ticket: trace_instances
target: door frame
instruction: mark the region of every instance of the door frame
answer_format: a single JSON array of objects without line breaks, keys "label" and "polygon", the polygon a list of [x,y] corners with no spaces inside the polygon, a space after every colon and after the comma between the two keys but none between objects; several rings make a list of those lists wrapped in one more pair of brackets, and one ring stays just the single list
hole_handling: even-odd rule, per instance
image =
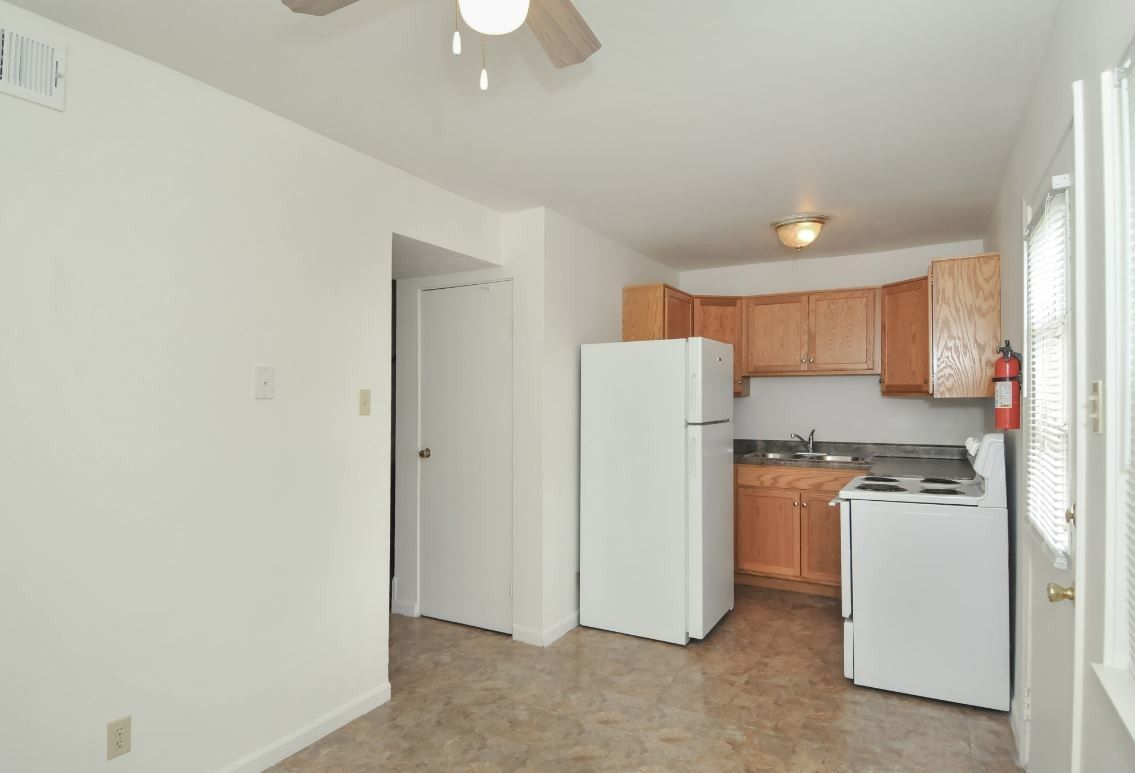
[{"label": "door frame", "polygon": [[495,269],[456,274],[399,280],[400,305],[397,332],[399,360],[395,375],[400,398],[394,415],[396,466],[396,528],[394,596],[391,608],[392,613],[413,617],[421,616],[421,477],[417,453],[421,446],[421,328],[422,296],[424,292],[507,282],[512,285],[512,316],[514,328],[512,339],[513,370],[512,409],[512,486],[511,519],[512,525],[513,639],[527,640],[525,628],[517,625],[517,591],[521,578],[518,559],[520,546],[518,518],[519,486],[518,453],[523,444],[521,436],[522,420],[518,373],[520,361],[516,333],[518,284],[512,275]]}]

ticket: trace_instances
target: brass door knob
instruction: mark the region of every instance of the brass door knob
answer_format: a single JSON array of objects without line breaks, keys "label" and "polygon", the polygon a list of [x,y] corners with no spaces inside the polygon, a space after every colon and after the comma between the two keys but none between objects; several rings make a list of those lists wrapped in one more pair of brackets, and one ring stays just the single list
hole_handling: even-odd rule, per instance
[{"label": "brass door knob", "polygon": [[1075,591],[1074,587],[1065,587],[1052,582],[1047,585],[1047,595],[1049,602],[1056,603],[1062,601],[1075,601]]},{"label": "brass door knob", "polygon": [[431,448],[425,448],[420,450],[418,454],[420,458],[427,459],[431,457]]}]

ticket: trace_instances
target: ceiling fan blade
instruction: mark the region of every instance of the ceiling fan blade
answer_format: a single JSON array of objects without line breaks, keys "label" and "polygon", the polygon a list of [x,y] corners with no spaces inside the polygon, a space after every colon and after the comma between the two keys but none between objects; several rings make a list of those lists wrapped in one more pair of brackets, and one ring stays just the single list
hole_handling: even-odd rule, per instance
[{"label": "ceiling fan blade", "polygon": [[281,0],[292,12],[318,16],[323,16],[338,10],[356,1],[357,0]]},{"label": "ceiling fan blade", "polygon": [[571,0],[531,0],[527,24],[556,68],[562,68],[583,62],[602,46]]}]

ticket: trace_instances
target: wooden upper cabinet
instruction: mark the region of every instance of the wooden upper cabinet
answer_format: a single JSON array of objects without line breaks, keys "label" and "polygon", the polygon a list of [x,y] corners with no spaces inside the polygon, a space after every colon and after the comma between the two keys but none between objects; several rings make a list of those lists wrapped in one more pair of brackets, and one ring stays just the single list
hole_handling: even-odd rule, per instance
[{"label": "wooden upper cabinet", "polygon": [[808,295],[808,370],[818,372],[877,372],[876,349],[877,331],[876,304],[878,288],[857,289],[815,293]]},{"label": "wooden upper cabinet", "polygon": [[691,296],[665,285],[664,290],[665,302],[665,339],[687,338],[693,336],[693,300]]},{"label": "wooden upper cabinet", "polygon": [[670,338],[685,338],[692,335],[693,317],[693,300],[691,296],[667,285],[649,285],[623,288],[622,332],[624,341],[655,340]]},{"label": "wooden upper cabinet", "polygon": [[735,542],[735,566],[737,571],[795,577],[800,576],[800,536],[799,493],[794,491],[738,487],[736,491]]},{"label": "wooden upper cabinet", "polygon": [[830,505],[837,493],[817,493],[801,492],[800,500],[801,542],[801,577],[806,580],[831,585],[839,585],[841,581],[841,562],[840,513],[838,505]]},{"label": "wooden upper cabinet", "polygon": [[733,396],[749,396],[749,380],[743,377],[743,354],[742,299],[735,297],[695,297],[693,301],[693,335],[719,341],[733,346]]},{"label": "wooden upper cabinet", "polygon": [[934,398],[989,397],[993,395],[993,365],[998,355],[997,348],[1001,345],[1000,262],[998,254],[987,254],[973,257],[932,261],[930,271],[932,349],[933,353],[931,379]]},{"label": "wooden upper cabinet", "polygon": [[808,297],[805,293],[750,297],[743,299],[744,374],[798,373],[806,369],[808,338]]},{"label": "wooden upper cabinet", "polygon": [[882,341],[881,385],[883,394],[931,394],[930,363],[931,355],[930,332],[930,301],[928,276],[883,286],[881,291]]}]

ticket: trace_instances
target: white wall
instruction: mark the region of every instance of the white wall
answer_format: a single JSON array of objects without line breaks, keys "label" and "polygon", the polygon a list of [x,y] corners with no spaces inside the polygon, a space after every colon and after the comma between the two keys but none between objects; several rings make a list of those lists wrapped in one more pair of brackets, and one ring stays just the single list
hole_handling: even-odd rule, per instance
[{"label": "white wall", "polygon": [[[391,232],[395,231],[499,263],[502,224],[496,214],[169,70],[0,2],[4,19],[64,37],[70,54],[65,114],[0,95],[0,169],[0,426],[0,608],[4,611],[0,672],[0,770],[71,772],[104,769],[106,721],[133,715],[133,751],[112,763],[119,772],[258,769],[387,698],[388,425]],[[279,374],[275,401],[251,400],[252,366],[271,363]],[[369,419],[355,416],[357,388],[371,387],[376,411]]]},{"label": "white wall", "polygon": [[554,212],[547,209],[544,325],[543,490],[543,618],[545,643],[578,624],[579,601],[578,590],[580,344],[621,340],[622,288],[627,285],[678,281],[678,272],[653,261]]},{"label": "white wall", "polygon": [[[1083,236],[1083,249],[1077,257],[1083,267],[1083,349],[1078,371],[1084,383],[1106,377],[1106,343],[1104,251],[1103,168],[1100,73],[1119,64],[1120,57],[1135,35],[1135,5],[1128,0],[1081,0],[1061,3],[1050,40],[989,227],[988,246],[1002,253],[1003,328],[1015,341],[1023,337],[1022,199],[1032,199],[1073,117],[1071,85],[1076,79],[1085,82],[1084,165],[1078,171],[1073,190],[1087,218],[1076,230]],[[1078,760],[1083,771],[1135,770],[1135,743],[1120,722],[1088,664],[1104,661],[1105,574],[1109,547],[1104,526],[1106,449],[1104,436],[1085,432],[1078,462],[1084,484],[1078,504],[1080,549],[1074,574],[1057,572],[1027,530],[1024,508],[1015,506],[1017,583],[1015,598],[1017,613],[1015,673],[1017,684],[1011,721],[1021,741],[1024,719],[1020,698],[1025,682],[1031,624],[1026,613],[1029,596],[1037,597],[1045,582],[1076,583],[1075,619],[1080,639],[1076,656],[1082,676],[1082,715],[1073,721],[1083,729]],[[1023,456],[1017,446],[1020,437],[1011,433],[1009,446],[1014,502],[1024,502]],[[1065,671],[1069,664],[1038,659],[1032,666],[1033,673],[1044,675]],[[1052,629],[1040,623],[1036,636],[1048,637]],[[1080,398],[1078,426],[1082,425],[1084,401]],[[1053,708],[1034,705],[1033,716]],[[1053,761],[1033,758],[1037,767]]]},{"label": "white wall", "polygon": [[[735,438],[781,439],[793,432],[803,434],[816,427],[818,439],[830,441],[947,444],[960,444],[969,436],[980,434],[990,425],[988,400],[937,400],[908,397],[882,397],[877,376],[790,376],[750,378],[750,397],[734,400]],[[809,258],[682,272],[680,279],[681,288],[694,294],[749,295],[881,285],[926,274],[931,259],[979,254],[983,251],[982,241],[968,241],[833,258]]]}]

